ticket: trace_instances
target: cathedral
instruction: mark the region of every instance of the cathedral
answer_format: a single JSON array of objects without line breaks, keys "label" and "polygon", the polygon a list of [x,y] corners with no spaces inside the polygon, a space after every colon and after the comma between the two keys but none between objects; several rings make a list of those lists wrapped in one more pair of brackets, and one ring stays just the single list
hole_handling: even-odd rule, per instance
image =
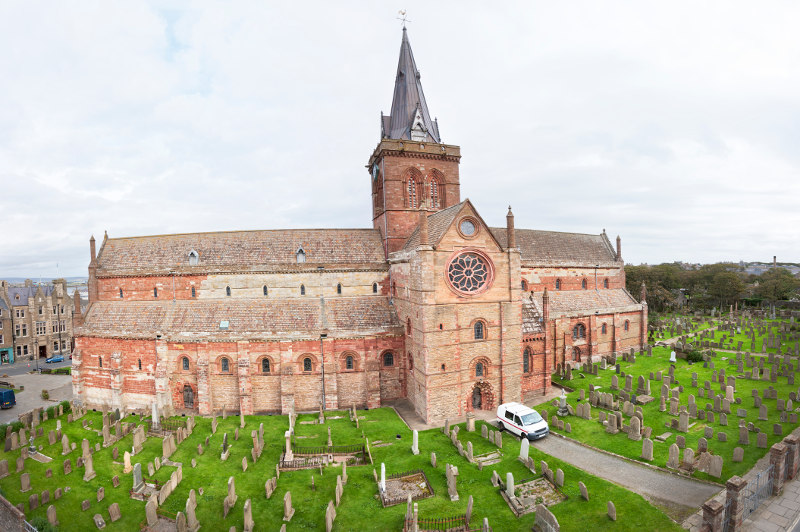
[{"label": "cathedral", "polygon": [[613,245],[605,234],[578,234],[515,228],[513,212],[508,208],[506,227],[488,227],[470,199],[462,198],[459,177],[460,147],[442,142],[437,121],[431,118],[405,28],[403,31],[390,115],[381,115],[381,136],[367,163],[373,228],[239,231],[112,238],[105,235],[97,250],[94,238],[90,239],[89,306],[84,314],[75,303],[75,346],[72,369],[74,397],[90,409],[105,405],[125,411],[149,411],[152,402],[167,414],[237,412],[252,414],[377,407],[407,400],[426,423],[459,417],[477,409],[492,410],[503,402],[529,402],[549,389],[553,372],[646,344],[647,308],[643,289],[639,302],[626,290],[620,238]]}]

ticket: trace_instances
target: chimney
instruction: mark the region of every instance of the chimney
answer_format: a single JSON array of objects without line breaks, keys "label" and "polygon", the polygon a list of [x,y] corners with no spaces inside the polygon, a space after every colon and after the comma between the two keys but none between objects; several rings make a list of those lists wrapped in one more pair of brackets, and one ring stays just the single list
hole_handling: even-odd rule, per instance
[{"label": "chimney", "polygon": [[621,239],[619,235],[616,238],[616,249],[617,247],[616,256],[616,261],[620,261],[622,260],[621,249]]},{"label": "chimney", "polygon": [[646,296],[647,292],[646,285],[644,281],[642,281],[640,297],[640,303],[646,303]]},{"label": "chimney", "polygon": [[773,267],[777,267],[776,256],[773,256]]},{"label": "chimney", "polygon": [[429,238],[428,219],[427,212],[421,208],[419,212],[420,213],[419,228],[419,246],[429,246]]},{"label": "chimney", "polygon": [[507,215],[507,248],[516,248],[515,232],[514,227],[514,216],[510,204]]},{"label": "chimney", "polygon": [[73,327],[83,325],[83,318],[81,308],[81,297],[79,291],[76,289],[73,294],[74,309],[73,312]]},{"label": "chimney", "polygon": [[96,248],[95,239],[93,235],[92,235],[90,239],[90,248],[91,264],[94,264],[96,261]]}]

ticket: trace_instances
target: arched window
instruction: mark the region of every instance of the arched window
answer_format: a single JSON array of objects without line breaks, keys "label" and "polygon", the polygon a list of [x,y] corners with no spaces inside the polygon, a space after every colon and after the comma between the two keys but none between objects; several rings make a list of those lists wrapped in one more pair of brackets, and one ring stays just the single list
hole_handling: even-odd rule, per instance
[{"label": "arched window", "polygon": [[523,355],[523,372],[525,373],[529,373],[530,371],[530,359],[531,353],[529,348],[526,348]]},{"label": "arched window", "polygon": [[383,365],[386,367],[392,367],[394,364],[393,355],[394,354],[390,352],[386,352],[383,356]]},{"label": "arched window", "polygon": [[476,377],[483,377],[484,375],[484,368],[483,364],[484,363],[478,362],[475,367],[475,373]]},{"label": "arched window", "polygon": [[604,289],[608,289],[609,287],[609,283],[608,279],[604,279],[603,283],[603,287]]},{"label": "arched window", "polygon": [[263,358],[261,364],[261,369],[262,373],[270,373],[270,360],[266,358]]},{"label": "arched window", "polygon": [[409,371],[412,371],[413,369],[413,357],[410,352],[408,355],[408,367]]},{"label": "arched window", "polygon": [[187,357],[182,357],[181,362],[182,360],[182,368],[184,371],[188,371],[190,369],[190,365],[189,360]]},{"label": "arched window", "polygon": [[306,254],[303,248],[301,246],[296,252],[296,262],[299,263],[304,263],[306,260]]},{"label": "arched window", "polygon": [[341,283],[338,283],[337,286],[337,294],[340,295],[341,295],[342,291],[342,287]]},{"label": "arched window", "polygon": [[142,368],[141,358],[140,360],[139,358],[138,363],[138,370],[141,370]]},{"label": "arched window", "polygon": [[417,187],[418,187],[417,182],[414,177],[409,177],[408,182],[408,204],[410,208],[417,208],[418,204]]},{"label": "arched window", "polygon": [[581,284],[582,289],[586,289],[587,287],[587,283],[586,279],[582,279]]},{"label": "arched window", "polygon": [[607,332],[607,325],[604,323],[603,322],[601,329],[602,334],[606,334]]},{"label": "arched window", "polygon": [[196,297],[196,289],[193,285],[191,288],[191,297],[194,298]]},{"label": "arched window", "polygon": [[397,294],[396,284],[393,280],[391,283],[391,288],[392,296],[396,298]]},{"label": "arched window", "polygon": [[407,318],[407,335],[411,335],[412,331],[411,321],[410,318]]},{"label": "arched window", "polygon": [[98,363],[100,368],[104,367],[103,366],[103,362],[102,357],[98,357]]},{"label": "arched window", "polygon": [[354,361],[352,356],[348,355],[346,358],[345,363],[345,368],[348,370],[353,370],[354,368]]},{"label": "arched window", "polygon": [[481,340],[485,338],[484,323],[481,321],[477,321],[474,325],[474,338],[477,340]]},{"label": "arched window", "polygon": [[430,181],[430,206],[434,208],[439,208],[439,186],[438,182],[436,178],[432,178]]},{"label": "arched window", "polygon": [[555,285],[555,289],[557,290],[561,290],[561,281],[560,279],[556,279]]},{"label": "arched window", "polygon": [[123,290],[121,287],[119,290],[119,298],[123,298]]},{"label": "arched window", "polygon": [[197,265],[199,260],[199,256],[197,252],[193,250],[189,253],[188,261],[189,259],[189,265]]},{"label": "arched window", "polygon": [[582,324],[577,324],[573,329],[573,339],[581,339],[586,337],[586,329],[584,325]]},{"label": "arched window", "polygon": [[304,372],[308,372],[312,371],[312,363],[310,358],[308,357],[307,357],[303,359],[303,370]]},{"label": "arched window", "polygon": [[627,319],[624,323],[624,330],[627,331],[629,330],[629,323],[630,323]]},{"label": "arched window", "polygon": [[523,279],[521,282],[521,288],[523,291],[527,291],[528,289],[528,285],[527,281]]},{"label": "arched window", "polygon": [[221,372],[226,373],[230,372],[230,366],[229,361],[227,358],[223,357],[220,362],[220,368]]},{"label": "arched window", "polygon": [[377,283],[373,283],[372,288],[373,293],[378,293],[378,285]]},{"label": "arched window", "polygon": [[226,289],[226,296],[230,297],[231,295],[231,290],[230,286],[227,286]]},{"label": "arched window", "polygon": [[263,288],[263,295],[266,296],[268,295],[268,289],[266,285],[264,285]]},{"label": "arched window", "polygon": [[153,293],[154,298],[157,298],[158,296],[158,288],[154,286]]},{"label": "arched window", "polygon": [[300,293],[301,295],[305,295],[306,293],[305,286],[302,284],[301,283],[300,289]]}]

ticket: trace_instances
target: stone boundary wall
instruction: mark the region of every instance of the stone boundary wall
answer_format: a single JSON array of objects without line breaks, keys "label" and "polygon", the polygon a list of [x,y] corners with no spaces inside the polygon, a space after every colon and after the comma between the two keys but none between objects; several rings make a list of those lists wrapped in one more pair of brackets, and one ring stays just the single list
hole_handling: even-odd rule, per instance
[{"label": "stone boundary wall", "polygon": [[0,530],[7,532],[25,532],[25,514],[15,507],[6,499],[0,494]]}]

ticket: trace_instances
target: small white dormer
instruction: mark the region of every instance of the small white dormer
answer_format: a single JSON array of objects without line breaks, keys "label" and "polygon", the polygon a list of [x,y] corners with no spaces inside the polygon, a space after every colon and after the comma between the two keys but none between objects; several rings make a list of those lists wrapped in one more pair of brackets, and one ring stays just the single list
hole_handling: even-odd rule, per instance
[{"label": "small white dormer", "polygon": [[418,141],[425,141],[427,137],[427,129],[424,122],[422,114],[419,107],[417,107],[414,119],[412,123],[411,132],[411,140]]},{"label": "small white dormer", "polygon": [[296,252],[296,261],[298,264],[301,263],[305,263],[306,259],[306,253],[302,247],[301,245]]},{"label": "small white dormer", "polygon": [[199,259],[199,255],[193,248],[189,253],[188,257],[188,261],[190,266],[198,265]]}]

